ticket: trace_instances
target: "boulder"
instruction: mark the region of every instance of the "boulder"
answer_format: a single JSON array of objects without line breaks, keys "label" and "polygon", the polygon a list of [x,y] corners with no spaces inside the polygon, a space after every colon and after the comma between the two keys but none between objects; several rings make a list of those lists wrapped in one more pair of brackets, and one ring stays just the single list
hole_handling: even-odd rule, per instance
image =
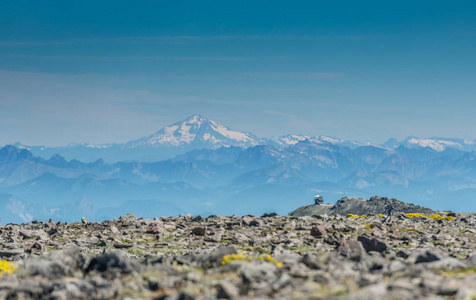
[{"label": "boulder", "polygon": [[200,227],[196,227],[192,229],[192,233],[195,235],[202,236],[206,235],[207,228],[205,227],[204,227],[198,226]]},{"label": "boulder", "polygon": [[371,238],[364,236],[359,236],[357,240],[361,242],[364,248],[367,252],[374,251],[382,253],[383,252],[387,249],[387,245],[383,242],[375,238]]},{"label": "boulder", "polygon": [[149,224],[146,230],[146,233],[151,234],[156,234],[163,233],[165,230],[164,226],[162,222],[156,222]]},{"label": "boulder", "polygon": [[121,220],[123,222],[136,222],[137,220],[137,215],[136,217],[135,213],[131,213],[124,215],[120,216],[119,220]]},{"label": "boulder", "polygon": [[323,226],[319,225],[312,227],[310,232],[311,236],[318,237],[323,237],[327,235],[327,231],[326,230]]},{"label": "boulder", "polygon": [[207,254],[203,254],[198,257],[198,262],[202,267],[217,266],[222,262],[225,255],[236,254],[238,253],[237,248],[234,246],[229,246],[225,247],[219,248]]},{"label": "boulder", "polygon": [[140,264],[134,261],[130,258],[123,252],[119,250],[108,250],[110,251],[105,251],[99,256],[92,259],[88,265],[85,270],[86,274],[92,271],[100,272],[100,273],[113,271],[125,274],[130,274],[136,272],[140,272],[143,268]]},{"label": "boulder", "polygon": [[366,255],[366,251],[361,242],[355,239],[346,239],[342,241],[341,241],[338,247],[337,248],[337,253],[351,260],[355,261],[359,261]]}]

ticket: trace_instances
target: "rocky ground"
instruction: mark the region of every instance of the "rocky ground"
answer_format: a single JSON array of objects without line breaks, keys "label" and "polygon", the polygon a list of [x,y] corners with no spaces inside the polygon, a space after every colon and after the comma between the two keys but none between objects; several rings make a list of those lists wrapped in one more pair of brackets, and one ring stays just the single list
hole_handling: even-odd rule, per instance
[{"label": "rocky ground", "polygon": [[226,217],[193,217],[189,215],[148,220],[138,219],[132,214],[99,223],[91,223],[84,219],[78,223],[35,222],[19,225],[0,225],[0,258],[14,263],[0,262],[0,299],[250,299],[441,299],[476,300],[476,216],[456,214],[454,218],[408,216],[402,213],[394,213],[389,216],[319,216],[287,217],[271,214],[262,216]]}]

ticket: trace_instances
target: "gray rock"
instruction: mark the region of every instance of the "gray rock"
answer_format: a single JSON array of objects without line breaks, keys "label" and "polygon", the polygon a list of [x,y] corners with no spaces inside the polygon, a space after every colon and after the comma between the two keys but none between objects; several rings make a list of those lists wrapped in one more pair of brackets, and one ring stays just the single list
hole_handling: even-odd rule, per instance
[{"label": "gray rock", "polygon": [[186,274],[185,279],[188,281],[196,283],[199,283],[203,281],[201,274],[202,273],[196,272],[191,272]]},{"label": "gray rock", "polygon": [[383,252],[387,249],[387,245],[383,242],[377,239],[364,236],[359,236],[357,240],[361,242],[364,248],[367,252],[374,251],[379,252]]},{"label": "gray rock", "polygon": [[337,249],[337,253],[351,260],[355,261],[359,261],[365,256],[366,252],[361,242],[354,239],[347,239],[342,241],[341,242]]},{"label": "gray rock", "polygon": [[190,294],[186,292],[182,292],[178,294],[177,300],[195,300],[196,298]]},{"label": "gray rock", "polygon": [[82,269],[86,259],[83,255],[78,247],[74,247],[76,248],[72,248],[61,250],[50,252],[45,255],[46,258],[55,263],[61,264],[65,265],[69,267],[73,270],[77,270]]},{"label": "gray rock", "polygon": [[194,217],[190,214],[186,214],[184,215],[180,215],[179,218],[180,220],[185,221],[191,221],[193,218]]},{"label": "gray rock", "polygon": [[49,279],[58,279],[63,277],[72,276],[74,275],[74,272],[67,266],[58,262],[53,262],[44,258],[31,258],[33,259],[26,260],[23,265],[18,272],[20,277],[34,276],[39,275]]},{"label": "gray rock", "polygon": [[21,236],[25,239],[47,239],[47,233],[43,230],[31,230],[25,229],[19,231],[20,236]]},{"label": "gray rock", "polygon": [[352,300],[377,300],[386,299],[385,294],[387,290],[387,287],[385,283],[377,283],[379,284],[370,285],[363,288],[358,291],[352,293],[347,297],[345,297],[345,299]]},{"label": "gray rock", "polygon": [[131,214],[122,215],[119,219],[124,222],[136,222],[137,220],[137,215],[136,217],[135,213],[129,213]]},{"label": "gray rock", "polygon": [[205,237],[205,241],[212,242],[216,242],[214,243],[220,242],[222,237],[225,232],[225,230],[224,228],[220,228],[211,232],[207,232],[207,236]]},{"label": "gray rock", "polygon": [[402,262],[397,260],[391,262],[385,266],[384,265],[383,272],[384,274],[391,275],[395,273],[404,271],[406,269],[406,265]]},{"label": "gray rock", "polygon": [[314,225],[311,229],[311,233],[310,231],[311,236],[318,237],[323,237],[327,235],[327,231],[326,230],[323,226],[319,225],[315,226]]},{"label": "gray rock", "polygon": [[46,249],[45,245],[41,243],[36,242],[28,245],[25,245],[25,248],[24,248],[26,252],[36,255],[38,255],[44,252]]},{"label": "gray rock", "polygon": [[476,289],[471,290],[469,287],[460,287],[457,292],[455,296],[454,295],[454,300],[474,300],[475,298],[476,293]]},{"label": "gray rock", "polygon": [[407,259],[411,262],[416,263],[414,264],[425,263],[440,260],[445,257],[440,253],[435,251],[430,250],[426,250],[428,251],[418,252],[413,254]]},{"label": "gray rock", "polygon": [[276,276],[277,268],[276,266],[270,263],[264,262],[255,263],[249,262],[244,262],[241,266],[240,271],[242,278],[244,284],[248,284],[260,282],[271,282],[276,280]]},{"label": "gray rock", "polygon": [[476,268],[476,254],[472,254],[472,256],[471,254],[468,260],[468,264],[472,267]]},{"label": "gray rock", "polygon": [[89,279],[83,280],[77,280],[73,282],[70,282],[56,288],[51,294],[50,299],[63,299],[67,300],[72,299],[108,299],[117,298],[119,290],[122,288],[121,282],[117,279],[113,280],[108,280],[98,276],[96,276]]},{"label": "gray rock", "polygon": [[236,254],[238,253],[237,248],[234,246],[229,246],[225,247],[219,248],[207,254],[203,254],[198,257],[198,263],[203,267],[215,266],[220,265],[220,264],[223,260],[224,255]]},{"label": "gray rock", "polygon": [[272,284],[273,290],[277,291],[281,291],[287,287],[292,285],[293,284],[292,277],[286,273],[284,273]]},{"label": "gray rock", "polygon": [[151,234],[157,234],[165,232],[165,229],[162,222],[155,222],[150,224],[149,224],[146,230],[146,233]]},{"label": "gray rock", "polygon": [[192,229],[192,233],[195,235],[203,236],[206,235],[207,228],[205,227],[196,227]]},{"label": "gray rock", "polygon": [[57,234],[55,233],[59,233],[58,232],[57,228],[52,228],[48,231],[48,235],[51,236]]},{"label": "gray rock", "polygon": [[249,226],[258,227],[260,227],[264,225],[264,222],[261,220],[253,219],[255,220],[253,220],[249,222]]},{"label": "gray rock", "polygon": [[150,277],[148,280],[148,286],[150,290],[155,291],[156,291],[162,288],[162,287],[159,280],[158,279],[154,277]]},{"label": "gray rock", "polygon": [[112,226],[111,225],[110,229],[112,233],[113,237],[115,235],[117,235],[121,232],[116,228],[118,227]]},{"label": "gray rock", "polygon": [[99,256],[92,259],[91,261],[85,269],[86,273],[93,271],[101,272],[105,272],[116,271],[124,274],[130,274],[136,272],[140,272],[143,268],[140,264],[134,261],[130,258],[123,252],[119,250],[108,250]]},{"label": "gray rock", "polygon": [[5,258],[9,258],[14,257],[18,255],[20,255],[24,253],[24,249],[19,248],[15,249],[11,249],[5,248],[4,249],[0,249],[0,257]]},{"label": "gray rock", "polygon": [[205,218],[203,216],[199,215],[195,217],[190,221],[195,222],[201,222],[205,221]]},{"label": "gray rock", "polygon": [[243,225],[248,226],[250,226],[251,221],[255,220],[256,217],[249,215],[245,215],[247,216],[243,216],[242,219]]},{"label": "gray rock", "polygon": [[237,287],[236,287],[231,283],[226,281],[222,281],[218,283],[218,287],[217,288],[218,290],[217,297],[221,299],[231,299],[238,296],[239,295],[239,291]]},{"label": "gray rock", "polygon": [[283,224],[283,229],[286,230],[294,230],[296,227],[296,222],[292,220],[292,221],[287,222]]},{"label": "gray rock", "polygon": [[455,258],[450,257],[446,257],[439,260],[432,261],[426,264],[425,268],[426,267],[430,269],[439,269],[450,270],[450,271],[454,270],[467,268],[468,266],[462,262]]},{"label": "gray rock", "polygon": [[315,256],[310,253],[307,253],[302,257],[301,262],[311,269],[319,269],[321,268]]},{"label": "gray rock", "polygon": [[381,230],[385,230],[385,226],[381,221],[377,220],[372,220],[370,223],[370,225]]}]

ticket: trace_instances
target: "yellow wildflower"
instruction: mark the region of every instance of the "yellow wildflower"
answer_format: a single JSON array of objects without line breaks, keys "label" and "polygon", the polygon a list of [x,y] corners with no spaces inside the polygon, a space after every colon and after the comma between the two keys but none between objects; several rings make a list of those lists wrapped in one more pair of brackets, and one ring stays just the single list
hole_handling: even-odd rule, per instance
[{"label": "yellow wildflower", "polygon": [[259,260],[268,262],[273,264],[280,268],[282,267],[282,262],[279,261],[274,258],[270,255],[269,254],[260,256],[259,257],[253,256],[246,256],[243,254],[231,254],[229,255],[225,255],[222,260],[221,265],[225,265],[230,262],[235,261],[248,261]]},{"label": "yellow wildflower", "polygon": [[17,266],[16,266],[12,263],[9,261],[3,260],[1,261],[0,262],[0,277],[1,277],[5,274],[12,273],[16,270]]},{"label": "yellow wildflower", "polygon": [[423,213],[408,213],[406,214],[407,218],[425,217]]},{"label": "yellow wildflower", "polygon": [[432,214],[434,215],[430,215],[430,219],[433,220],[440,220],[445,218],[438,214]]}]

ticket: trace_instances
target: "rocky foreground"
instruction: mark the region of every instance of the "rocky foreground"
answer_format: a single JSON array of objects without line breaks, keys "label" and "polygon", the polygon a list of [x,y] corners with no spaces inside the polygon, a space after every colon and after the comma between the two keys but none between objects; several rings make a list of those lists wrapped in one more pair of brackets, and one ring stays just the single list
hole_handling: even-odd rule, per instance
[{"label": "rocky foreground", "polygon": [[193,217],[189,215],[148,220],[138,219],[132,214],[99,223],[91,223],[84,219],[78,223],[34,222],[26,224],[0,226],[1,240],[0,258],[10,262],[0,261],[0,299],[250,299],[465,299],[476,300],[476,217],[472,215],[439,216],[423,217],[419,214],[398,214],[387,216],[322,216],[286,217],[270,214],[259,217]]}]

